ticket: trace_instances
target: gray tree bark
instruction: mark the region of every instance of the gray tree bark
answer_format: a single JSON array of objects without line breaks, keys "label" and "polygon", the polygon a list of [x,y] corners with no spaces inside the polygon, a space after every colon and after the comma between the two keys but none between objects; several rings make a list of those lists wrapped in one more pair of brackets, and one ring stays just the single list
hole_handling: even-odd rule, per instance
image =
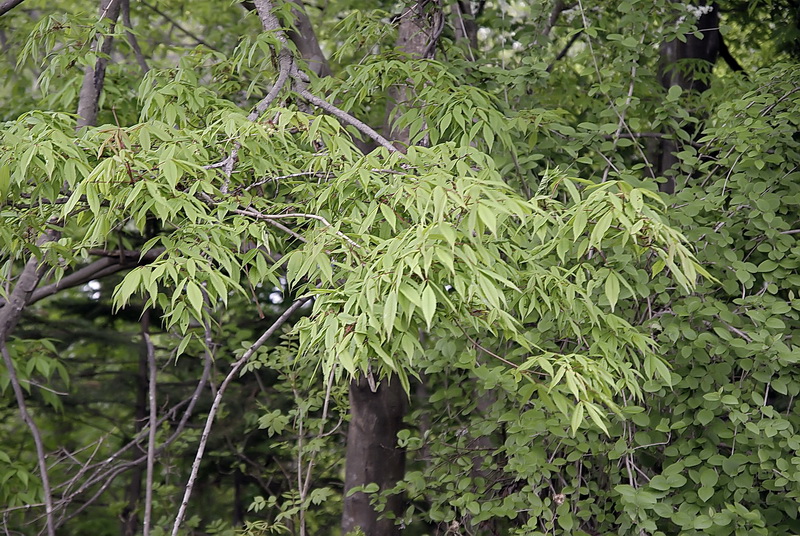
[{"label": "gray tree bark", "polygon": [[[397,446],[397,433],[401,430],[406,409],[406,396],[397,378],[381,381],[376,391],[372,391],[364,377],[351,382],[349,396],[351,418],[347,435],[344,507],[342,519],[342,533],[347,534],[359,528],[368,536],[391,536],[401,533],[392,518],[383,516],[372,507],[369,495],[360,492],[347,496],[348,491],[354,487],[376,483],[381,491],[392,488],[405,474],[405,452]],[[398,515],[402,512],[402,496],[394,495],[389,498],[383,511]]]},{"label": "gray tree bark", "polygon": [[[106,69],[108,61],[106,57],[111,51],[114,39],[110,36],[104,36],[104,38],[95,42],[93,48],[98,55],[94,66],[86,66],[84,73],[84,78],[79,96],[79,100],[77,113],[79,117],[77,123],[78,128],[95,125],[97,121],[99,99],[103,88]],[[99,14],[101,19],[107,19],[111,21],[114,25],[120,13],[121,0],[101,0]]]}]

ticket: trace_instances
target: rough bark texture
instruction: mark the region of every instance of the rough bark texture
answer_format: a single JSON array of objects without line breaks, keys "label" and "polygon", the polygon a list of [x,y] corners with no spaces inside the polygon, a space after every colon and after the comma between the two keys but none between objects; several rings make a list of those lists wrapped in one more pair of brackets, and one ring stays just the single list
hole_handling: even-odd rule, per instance
[{"label": "rough bark texture", "polygon": [[[80,93],[77,113],[79,117],[77,123],[78,128],[86,126],[95,125],[97,120],[99,99],[103,87],[105,74],[108,61],[104,56],[110,54],[114,38],[106,36],[102,41],[93,44],[98,55],[94,66],[86,66],[84,73],[84,78]],[[116,22],[120,12],[121,0],[102,0],[100,7],[100,18]]]},{"label": "rough bark texture", "polygon": [[[682,60],[699,60],[708,62],[708,70],[716,62],[720,52],[721,37],[719,31],[719,11],[716,4],[711,4],[711,10],[700,17],[697,23],[697,28],[703,34],[703,39],[699,39],[693,35],[686,35],[686,43],[676,39],[669,43],[665,43],[661,48],[661,83],[666,88],[679,85],[684,91],[694,91],[700,93],[708,89],[704,68],[692,66],[691,70],[687,69],[686,61],[681,65]],[[660,145],[659,175],[667,177],[667,181],[659,185],[660,190],[667,193],[675,193],[675,176],[667,173],[679,161],[675,155],[678,149],[674,140],[663,139]],[[706,4],[702,1],[701,6]]]},{"label": "rough bark texture", "polygon": [[[397,446],[397,434],[401,429],[406,407],[406,395],[396,378],[392,381],[382,381],[374,393],[364,377],[351,383],[349,396],[351,416],[347,438],[345,492],[356,486],[376,483],[382,491],[391,488],[403,477],[405,468],[405,452]],[[343,535],[360,528],[367,536],[390,536],[401,533],[392,519],[384,518],[371,507],[369,495],[359,492],[345,498],[342,526]],[[384,512],[400,513],[402,506],[402,497],[395,495],[390,498]]]}]

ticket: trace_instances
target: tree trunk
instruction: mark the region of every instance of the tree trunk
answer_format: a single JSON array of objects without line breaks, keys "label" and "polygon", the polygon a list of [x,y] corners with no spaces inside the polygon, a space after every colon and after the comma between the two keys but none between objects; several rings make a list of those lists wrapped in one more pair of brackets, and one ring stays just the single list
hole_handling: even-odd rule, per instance
[{"label": "tree trunk", "polygon": [[[122,523],[122,536],[135,536],[139,530],[139,522],[138,507],[141,503],[142,479],[144,468],[142,464],[137,464],[131,470],[130,479],[126,493],[127,505],[120,516]],[[147,414],[147,398],[149,381],[148,372],[147,350],[144,344],[139,356],[138,370],[136,378],[136,399],[134,411],[134,435],[138,435],[143,430]],[[134,452],[134,459],[139,456],[139,452]]]},{"label": "tree trunk", "polygon": [[[706,5],[702,1],[698,7],[706,12],[697,20],[697,28],[704,36],[701,40],[691,34],[686,35],[686,42],[676,39],[671,42],[663,44],[661,48],[661,83],[666,88],[677,86],[686,91],[704,92],[708,87],[705,74],[705,68],[686,69],[686,65],[681,65],[681,60],[700,60],[708,62],[708,71],[712,68],[719,55],[721,38],[719,31],[719,11],[716,4]],[[667,177],[667,181],[660,184],[659,189],[663,192],[672,194],[675,190],[675,176],[669,171],[679,162],[675,154],[678,150],[675,140],[663,139],[660,145],[659,175]],[[694,132],[690,131],[690,135],[694,136]]]},{"label": "tree trunk", "polygon": [[[397,378],[389,376],[373,393],[364,378],[351,382],[350,390],[351,419],[347,440],[344,509],[342,519],[343,535],[359,527],[368,536],[389,536],[400,533],[392,518],[383,517],[389,511],[393,518],[402,514],[402,497],[395,495],[390,498],[382,514],[371,507],[368,496],[363,493],[347,494],[350,489],[376,482],[381,490],[391,489],[405,474],[405,453],[396,444],[406,410],[405,395]],[[403,11],[398,32],[397,48],[413,58],[432,57],[443,19],[439,4],[425,0],[420,0]],[[394,86],[390,90],[384,130],[402,151],[410,142],[408,129],[395,129],[391,122],[392,110],[410,100],[409,90]]]},{"label": "tree trunk", "polygon": [[[401,429],[406,408],[406,396],[397,379],[381,381],[376,391],[372,391],[366,378],[351,381],[349,397],[351,418],[347,437],[344,509],[342,519],[342,533],[346,534],[359,528],[368,536],[392,536],[401,532],[392,519],[384,517],[371,506],[369,495],[361,492],[347,496],[347,492],[354,487],[376,483],[381,491],[390,489],[404,476],[405,464],[405,452],[397,446],[397,434]],[[402,496],[394,495],[389,498],[383,512],[400,513],[402,506]]]},{"label": "tree trunk", "polygon": [[[88,65],[85,69],[83,82],[80,93],[77,113],[78,117],[77,126],[79,128],[96,124],[98,112],[100,95],[103,87],[106,68],[108,60],[102,56],[110,54],[113,42],[113,37],[106,35],[99,44],[97,40],[93,45],[95,52],[99,53],[94,66]],[[101,0],[100,9],[100,18],[115,22],[119,16],[121,4],[121,0]]]}]

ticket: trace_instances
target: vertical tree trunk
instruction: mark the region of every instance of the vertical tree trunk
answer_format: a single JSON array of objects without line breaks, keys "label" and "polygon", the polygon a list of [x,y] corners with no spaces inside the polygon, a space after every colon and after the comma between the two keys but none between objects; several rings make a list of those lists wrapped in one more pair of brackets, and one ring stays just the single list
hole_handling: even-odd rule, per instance
[{"label": "vertical tree trunk", "polygon": [[[349,395],[351,417],[347,439],[345,488],[346,492],[354,487],[374,483],[382,490],[390,489],[403,477],[405,468],[405,452],[397,446],[397,434],[401,428],[406,408],[405,393],[396,378],[392,381],[383,380],[374,393],[365,378],[351,382]],[[359,492],[345,497],[342,525],[343,535],[358,528],[368,536],[391,536],[400,533],[393,519],[384,518],[370,506],[369,495]],[[402,497],[396,495],[389,498],[384,512],[400,513],[402,508]]]},{"label": "vertical tree trunk", "polygon": [[[142,480],[144,469],[140,463],[131,469],[130,479],[126,493],[126,499],[128,503],[121,515],[123,536],[135,536],[139,529],[139,517],[137,509],[141,502]],[[136,399],[134,411],[134,435],[138,435],[143,430],[147,413],[148,375],[147,350],[144,346],[140,351],[136,383]],[[133,456],[138,457],[138,451]]]},{"label": "vertical tree trunk", "polygon": [[[704,36],[701,40],[691,34],[687,35],[685,43],[676,39],[669,43],[663,44],[661,48],[661,83],[666,89],[676,85],[687,91],[704,92],[708,87],[705,77],[704,69],[700,69],[700,77],[695,69],[687,70],[685,65],[681,65],[681,60],[702,60],[708,63],[708,71],[712,68],[719,55],[721,39],[719,31],[719,11],[716,4],[707,5],[701,1],[698,7],[706,12],[697,21],[697,28]],[[659,189],[666,193],[675,193],[675,176],[667,173],[679,161],[675,155],[678,149],[675,141],[664,139],[660,145],[659,175],[667,177],[667,181],[660,184]]]},{"label": "vertical tree trunk", "polygon": [[[351,382],[349,395],[351,416],[347,439],[344,509],[342,519],[343,535],[359,527],[368,536],[391,536],[399,533],[399,527],[384,515],[390,511],[393,518],[402,514],[402,496],[392,496],[383,512],[377,512],[369,505],[369,497],[363,493],[347,494],[352,488],[375,482],[381,490],[391,489],[405,474],[405,452],[397,446],[397,434],[400,430],[406,410],[405,395],[397,378],[389,377],[373,393],[364,378]],[[443,20],[440,3],[428,0],[420,0],[404,10],[398,31],[397,48],[413,58],[432,57]],[[408,129],[396,129],[392,124],[391,113],[394,108],[402,105],[412,97],[405,88],[393,87],[389,89],[389,102],[384,130],[402,151],[410,142]]]},{"label": "vertical tree trunk", "polygon": [[[97,41],[92,45],[98,55],[94,66],[88,65],[85,69],[83,82],[80,93],[77,113],[79,117],[77,123],[78,128],[96,124],[97,119],[99,98],[103,87],[106,68],[108,60],[102,56],[110,54],[114,38],[105,35],[101,41]],[[100,18],[110,20],[113,24],[119,16],[121,4],[121,0],[101,0],[100,7]]]}]

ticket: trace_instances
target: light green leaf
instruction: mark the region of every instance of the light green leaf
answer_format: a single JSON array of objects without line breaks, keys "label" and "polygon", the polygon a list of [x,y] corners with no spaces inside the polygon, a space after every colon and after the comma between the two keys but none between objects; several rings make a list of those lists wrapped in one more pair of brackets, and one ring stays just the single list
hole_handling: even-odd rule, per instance
[{"label": "light green leaf", "polygon": [[188,301],[189,301],[190,305],[199,318],[202,315],[203,299],[202,289],[193,281],[188,281],[185,288]]},{"label": "light green leaf", "polygon": [[436,297],[434,292],[430,285],[426,285],[422,293],[421,300],[421,309],[428,329],[430,330],[437,303]]},{"label": "light green leaf", "polygon": [[605,282],[605,295],[608,300],[610,307],[613,312],[617,303],[620,291],[620,286],[618,276],[612,271],[610,271]]}]

